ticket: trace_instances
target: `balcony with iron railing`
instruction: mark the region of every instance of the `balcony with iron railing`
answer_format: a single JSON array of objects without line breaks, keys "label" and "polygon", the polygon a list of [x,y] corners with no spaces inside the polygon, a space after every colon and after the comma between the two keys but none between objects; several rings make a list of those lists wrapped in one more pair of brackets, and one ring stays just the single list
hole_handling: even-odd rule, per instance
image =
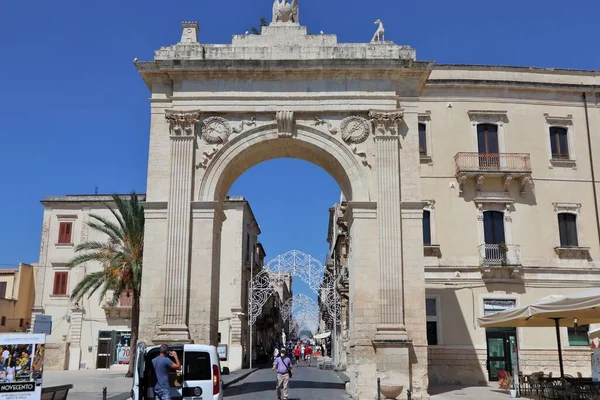
[{"label": "balcony with iron railing", "polygon": [[502,244],[483,244],[479,246],[479,264],[484,274],[488,274],[494,270],[504,270],[509,272],[514,277],[514,272],[519,272],[522,265],[521,260],[521,246],[517,245],[501,243]]},{"label": "balcony with iron railing", "polygon": [[530,157],[530,153],[489,153],[467,152],[459,152],[455,156],[456,175],[459,181],[461,194],[464,188],[464,182],[469,178],[476,178],[476,183],[477,191],[480,191],[485,177],[499,177],[503,178],[504,188],[507,193],[510,184],[513,179],[519,179],[521,186],[521,194],[524,195],[526,185],[531,182],[531,175],[532,171]]}]

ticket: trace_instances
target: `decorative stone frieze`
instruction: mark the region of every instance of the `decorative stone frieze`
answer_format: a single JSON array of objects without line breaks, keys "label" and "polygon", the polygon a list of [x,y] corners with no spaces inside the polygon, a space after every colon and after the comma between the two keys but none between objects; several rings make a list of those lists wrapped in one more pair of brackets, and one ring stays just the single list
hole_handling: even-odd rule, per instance
[{"label": "decorative stone frieze", "polygon": [[284,138],[288,138],[292,137],[293,133],[294,123],[294,112],[290,111],[279,111],[276,115],[278,134],[278,136]]},{"label": "decorative stone frieze", "polygon": [[581,210],[582,204],[580,203],[563,203],[556,202],[552,203],[554,208],[554,212],[558,213],[563,212],[570,212],[579,214]]},{"label": "decorative stone frieze", "polygon": [[232,129],[230,124],[228,120],[222,117],[213,116],[207,118],[203,121],[202,134],[202,138],[208,143],[215,144],[220,143],[224,143],[228,141],[229,137],[232,133]]},{"label": "decorative stone frieze", "polygon": [[404,114],[404,109],[398,109],[396,110],[372,110],[369,112],[369,116],[374,125],[375,129],[375,135],[398,135],[398,125],[399,121],[403,118]]},{"label": "decorative stone frieze", "polygon": [[201,168],[206,169],[212,160],[214,156],[218,153],[219,149],[219,147],[218,146],[214,146],[208,150],[202,152],[202,157],[201,162],[196,165],[197,169]]},{"label": "decorative stone frieze", "polygon": [[338,129],[332,126],[331,122],[322,119],[318,117],[315,117],[315,121],[312,125],[317,126],[326,125],[327,129],[330,134],[335,135],[338,133]]},{"label": "decorative stone frieze", "polygon": [[200,111],[177,111],[167,110],[164,117],[168,120],[170,128],[170,135],[175,136],[193,136],[196,132],[196,128],[199,122],[200,115]]},{"label": "decorative stone frieze", "polygon": [[340,128],[342,134],[342,138],[345,142],[358,144],[364,142],[370,135],[372,131],[371,126],[368,120],[362,117],[358,116],[350,116],[345,118],[341,121]]},{"label": "decorative stone frieze", "polygon": [[360,158],[363,165],[368,167],[371,168],[371,166],[368,160],[368,157],[366,152],[359,151],[356,145],[355,145],[353,146],[352,147],[352,152]]}]

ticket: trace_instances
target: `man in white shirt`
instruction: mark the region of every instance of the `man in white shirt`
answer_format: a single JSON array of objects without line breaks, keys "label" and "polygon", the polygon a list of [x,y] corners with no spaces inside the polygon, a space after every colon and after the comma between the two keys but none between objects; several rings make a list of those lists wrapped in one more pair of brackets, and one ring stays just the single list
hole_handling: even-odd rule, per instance
[{"label": "man in white shirt", "polygon": [[6,367],[7,365],[8,360],[10,356],[10,353],[7,348],[4,348],[4,350],[2,353],[2,365]]}]

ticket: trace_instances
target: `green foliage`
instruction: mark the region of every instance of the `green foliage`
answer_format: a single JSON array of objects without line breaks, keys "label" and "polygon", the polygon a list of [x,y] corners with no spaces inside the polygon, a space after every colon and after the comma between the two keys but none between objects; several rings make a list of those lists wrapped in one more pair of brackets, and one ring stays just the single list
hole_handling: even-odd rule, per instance
[{"label": "green foliage", "polygon": [[[260,29],[255,28],[257,27],[252,27],[250,30],[250,32],[254,35],[260,35],[261,33]],[[265,17],[261,17],[260,20],[260,27],[267,26],[268,24],[267,20]]]}]

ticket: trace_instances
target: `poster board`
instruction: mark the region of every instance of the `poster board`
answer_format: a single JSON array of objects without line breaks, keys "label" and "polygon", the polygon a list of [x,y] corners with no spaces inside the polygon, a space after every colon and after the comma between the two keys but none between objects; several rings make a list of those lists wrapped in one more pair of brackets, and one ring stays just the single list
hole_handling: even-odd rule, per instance
[{"label": "poster board", "polygon": [[217,350],[218,356],[221,361],[227,361],[227,348],[228,348],[227,344],[219,344],[217,348]]},{"label": "poster board", "polygon": [[43,367],[45,344],[45,334],[9,333],[2,333],[0,337],[0,400],[39,400],[41,396]]}]

